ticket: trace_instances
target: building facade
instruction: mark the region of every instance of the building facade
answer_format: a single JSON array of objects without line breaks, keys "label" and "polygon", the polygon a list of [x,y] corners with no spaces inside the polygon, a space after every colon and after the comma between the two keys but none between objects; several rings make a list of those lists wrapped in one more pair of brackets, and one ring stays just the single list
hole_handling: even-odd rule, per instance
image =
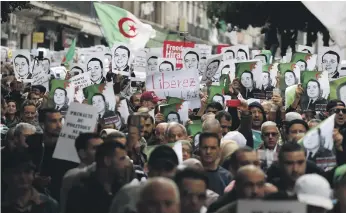
[{"label": "building facade", "polygon": [[[13,48],[30,49],[40,47],[58,51],[68,47],[71,43],[73,38],[77,37],[77,46],[82,47],[88,47],[101,44],[107,45],[103,36],[101,26],[99,22],[92,2],[86,1],[75,2],[73,1],[52,1],[42,2],[34,1],[29,3],[34,7],[29,10],[24,10],[11,14],[10,21],[6,23],[2,24],[1,45]],[[207,44],[216,44],[210,41],[210,32],[214,32],[211,27],[211,22],[207,17],[207,2],[202,2],[186,1],[182,2],[140,1],[110,1],[105,3],[120,7],[132,13],[142,21],[151,25],[156,31],[156,37],[150,40],[147,44],[148,47],[161,47],[164,40],[184,40]],[[34,32],[44,32],[44,38],[43,42],[37,43],[33,43],[32,36]],[[225,36],[219,36],[218,43],[229,43],[229,39]],[[179,30],[188,33],[181,34]]]}]

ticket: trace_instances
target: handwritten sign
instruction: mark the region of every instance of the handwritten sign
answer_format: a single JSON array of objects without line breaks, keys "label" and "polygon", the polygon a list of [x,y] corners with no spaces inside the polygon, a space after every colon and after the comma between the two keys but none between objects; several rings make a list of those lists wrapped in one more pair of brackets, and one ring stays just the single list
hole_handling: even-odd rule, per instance
[{"label": "handwritten sign", "polygon": [[246,200],[239,200],[237,203],[237,212],[246,213],[306,213],[307,209],[306,205],[297,201],[268,201]]},{"label": "handwritten sign", "polygon": [[188,47],[192,48],[196,45],[195,44],[191,42],[187,42],[169,41],[164,41],[163,48],[163,54],[164,58],[176,58],[176,67],[178,70],[183,68],[182,52],[184,47]]},{"label": "handwritten sign", "polygon": [[140,72],[145,73],[146,71],[147,61],[146,59],[148,50],[146,49],[140,49],[136,51],[134,51],[134,61],[133,66],[134,64],[134,71],[136,72]]},{"label": "handwritten sign", "polygon": [[170,72],[154,73],[153,75],[147,76],[146,83],[146,91],[155,91],[156,95],[162,98],[166,98],[167,96],[180,98],[186,100],[192,100],[199,99],[199,85],[200,87],[199,77],[198,73],[181,71],[179,72]]},{"label": "handwritten sign", "polygon": [[202,57],[206,57],[207,58],[211,56],[212,52],[212,46],[203,44],[195,44],[195,48],[198,48],[200,53],[201,58]]},{"label": "handwritten sign", "polygon": [[33,76],[33,81],[32,85],[41,85],[45,87],[48,92],[49,88],[49,83],[50,75],[45,73],[46,72],[41,72],[37,73],[37,74]]},{"label": "handwritten sign", "polygon": [[78,163],[80,162],[77,152],[75,148],[75,140],[79,135],[80,133],[89,132],[94,132],[96,126],[97,120],[97,111],[96,107],[78,103],[72,102],[66,114],[66,118],[59,137],[57,143],[56,147],[53,154],[53,158],[70,161]]}]

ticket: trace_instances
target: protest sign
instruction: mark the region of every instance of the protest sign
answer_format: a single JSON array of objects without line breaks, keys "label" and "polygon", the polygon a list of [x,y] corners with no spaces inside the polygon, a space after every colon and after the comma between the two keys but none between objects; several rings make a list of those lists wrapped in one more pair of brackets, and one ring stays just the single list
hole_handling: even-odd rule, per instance
[{"label": "protest sign", "polygon": [[169,72],[155,73],[151,76],[147,76],[146,83],[146,91],[154,91],[157,96],[164,99],[168,96],[180,98],[184,100],[192,100],[199,99],[199,77],[197,73],[180,71],[178,72]]},{"label": "protest sign", "polygon": [[301,109],[305,111],[305,110],[320,111],[324,111],[326,110],[327,100],[330,91],[329,84],[328,76],[327,72],[309,71],[304,71],[302,72],[301,73],[301,80],[304,91],[304,94],[302,95],[301,102]]},{"label": "protest sign", "polygon": [[223,56],[221,54],[215,55],[214,55],[209,58],[208,57],[207,64],[201,83],[205,83],[209,81],[214,82],[219,82],[221,74],[221,70],[219,69],[221,64],[222,58]]},{"label": "protest sign", "polygon": [[89,105],[93,105],[97,108],[98,118],[103,119],[110,118],[114,119],[114,122],[116,122],[116,116],[115,112],[116,100],[114,94],[113,86],[112,82],[108,82],[108,83],[92,85],[83,89],[84,96],[87,100]]},{"label": "protest sign", "polygon": [[237,211],[235,212],[248,213],[305,213],[307,212],[307,208],[306,204],[301,203],[297,201],[272,201],[252,200],[238,200],[237,203]]},{"label": "protest sign", "polygon": [[308,131],[304,137],[298,141],[298,143],[303,145],[306,150],[308,159],[316,162],[316,159],[319,159],[332,158],[334,155],[332,150],[334,145],[333,138],[333,132],[335,120],[335,114],[333,114],[333,115],[329,117],[314,128]]},{"label": "protest sign", "polygon": [[295,96],[296,92],[295,94],[296,88],[299,86],[297,85],[293,85],[288,87],[287,87],[285,91],[285,109],[286,109],[291,106],[295,99]]},{"label": "protest sign", "polygon": [[84,99],[83,89],[93,84],[91,80],[90,79],[90,74],[88,73],[81,73],[81,74],[74,76],[69,79],[69,81],[73,83],[75,87],[75,91],[74,98],[80,103],[82,103]]},{"label": "protest sign", "polygon": [[215,102],[219,102],[222,106],[226,105],[223,103],[225,102],[224,99],[223,95],[225,94],[224,86],[220,86],[212,85],[208,88],[208,98],[207,103]]},{"label": "protest sign", "polygon": [[89,54],[86,61],[87,61],[86,66],[86,72],[89,73],[91,82],[94,84],[99,84],[107,82],[105,78],[106,74],[104,67],[104,53],[102,52],[91,52],[93,53]]},{"label": "protest sign", "polygon": [[146,71],[147,75],[150,75],[158,71],[159,70],[158,63],[158,58],[161,58],[159,54],[149,53],[148,53],[146,57],[146,66],[147,64]]},{"label": "protest sign", "polygon": [[169,72],[176,71],[176,66],[175,68],[176,62],[176,58],[158,58],[157,64],[158,62],[158,64],[156,72]]},{"label": "protest sign", "polygon": [[41,85],[45,87],[47,92],[49,90],[49,86],[50,74],[46,74],[42,69],[42,72],[40,72],[37,74],[33,76],[33,80],[32,85]]},{"label": "protest sign", "polygon": [[141,49],[134,51],[134,61],[133,66],[134,64],[134,70],[135,74],[138,73],[146,73],[147,65],[147,58],[146,60],[148,49],[142,48],[144,49]]},{"label": "protest sign", "polygon": [[[71,67],[69,73],[71,77],[81,74],[85,72],[87,72],[83,69],[83,65],[77,63],[73,63],[72,65],[71,63]],[[89,76],[89,80],[90,78],[90,74],[88,74]]]},{"label": "protest sign", "polygon": [[231,46],[227,44],[219,44],[218,46],[217,44],[216,50],[216,54],[221,54],[224,47],[225,48]]},{"label": "protest sign", "polygon": [[32,69],[31,71],[32,66],[30,58],[30,54],[29,50],[20,49],[22,50],[17,50],[13,52],[13,67],[15,76],[17,80],[26,82],[24,81],[27,79],[32,79]]},{"label": "protest sign", "polygon": [[256,59],[261,60],[263,65],[267,64],[271,64],[272,62],[272,58],[273,58],[272,54],[270,50],[253,50],[251,51],[252,59]]},{"label": "protest sign", "polygon": [[328,75],[330,79],[340,78],[339,77],[339,65],[344,56],[342,53],[341,49],[336,46],[334,47],[320,47],[318,53],[318,58],[317,62],[319,71],[328,71]]},{"label": "protest sign", "polygon": [[280,74],[280,86],[281,94],[284,94],[286,88],[293,85],[298,84],[300,81],[300,68],[294,63],[279,63],[278,66],[278,70]]},{"label": "protest sign", "polygon": [[118,109],[118,111],[121,116],[124,120],[125,124],[127,124],[127,120],[130,114],[129,112],[128,105],[126,99],[120,101],[120,105]]},{"label": "protest sign", "polygon": [[195,44],[195,48],[199,49],[201,59],[203,57],[207,58],[211,56],[212,52],[212,46],[204,44]]},{"label": "protest sign", "polygon": [[183,63],[182,52],[184,47],[188,47],[193,48],[195,44],[191,42],[187,42],[171,41],[164,41],[163,46],[163,57],[166,58],[176,58],[176,69],[179,70],[183,68]]},{"label": "protest sign", "polygon": [[53,154],[53,158],[75,162],[80,164],[80,160],[75,147],[75,141],[79,134],[85,132],[94,132],[97,122],[97,110],[95,107],[81,104],[77,103],[71,103],[71,104],[67,113],[65,121],[58,139],[56,147]]},{"label": "protest sign", "polygon": [[55,79],[65,80],[67,72],[66,68],[63,66],[59,66],[57,67],[51,67],[50,70],[51,70],[50,74],[54,76]]},{"label": "protest sign", "polygon": [[264,99],[265,97],[261,90],[262,88],[262,72],[263,66],[261,61],[249,61],[247,62],[239,62],[235,63],[236,69],[236,76],[240,81],[241,84],[244,89],[241,91],[242,95],[245,99],[253,98]]},{"label": "protest sign", "polygon": [[197,72],[200,61],[200,53],[198,48],[183,48],[182,59],[183,57],[183,66],[184,70],[191,72]]},{"label": "protest sign", "polygon": [[233,52],[236,60],[238,61],[236,62],[243,62],[249,60],[250,58],[249,48],[248,45],[238,45],[229,47]]},{"label": "protest sign", "polygon": [[312,54],[306,53],[297,52],[293,54],[291,61],[292,63],[296,63],[296,65],[298,65],[301,71],[306,71],[304,70],[313,71],[316,69],[317,61],[317,56],[316,54]]},{"label": "protest sign", "polygon": [[149,50],[148,54],[151,53],[149,54],[154,54],[158,56],[159,57],[163,57],[163,47],[159,47],[157,48],[149,48]]},{"label": "protest sign", "polygon": [[124,75],[125,76],[129,76],[130,74],[130,65],[132,62],[132,53],[130,49],[126,44],[122,43],[116,43],[112,48],[112,72],[116,74]]},{"label": "protest sign", "polygon": [[309,46],[302,45],[298,45],[297,48],[297,52],[306,53],[313,54],[314,52],[313,47]]},{"label": "protest sign", "polygon": [[178,103],[168,104],[164,104],[159,106],[160,112],[161,113],[163,114],[167,123],[174,122],[176,122],[185,125],[185,124],[188,119],[188,102],[182,101],[184,102]]},{"label": "protest sign", "polygon": [[331,81],[330,82],[330,93],[329,100],[337,99],[342,100],[345,104],[346,102],[346,77],[340,77],[342,78],[335,79]]},{"label": "protest sign", "polygon": [[67,110],[74,99],[74,95],[75,89],[74,85],[67,80],[64,80],[52,79],[49,84],[49,95],[50,105],[54,108],[60,111],[67,111]]}]

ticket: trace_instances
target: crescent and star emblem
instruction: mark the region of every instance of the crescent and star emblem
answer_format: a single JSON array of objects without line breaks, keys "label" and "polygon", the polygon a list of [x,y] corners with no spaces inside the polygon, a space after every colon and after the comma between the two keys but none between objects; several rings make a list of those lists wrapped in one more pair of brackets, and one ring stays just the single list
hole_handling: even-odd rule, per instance
[{"label": "crescent and star emblem", "polygon": [[[123,18],[118,21],[118,25],[120,33],[124,36],[128,38],[133,38],[137,36],[137,33],[136,32],[137,28],[135,27],[136,23],[130,18],[126,17],[124,18]],[[129,24],[129,28],[128,34],[126,31],[125,33],[124,27],[123,27],[126,22],[130,23]],[[131,32],[132,30],[135,34],[133,35],[129,34],[129,32]]]}]

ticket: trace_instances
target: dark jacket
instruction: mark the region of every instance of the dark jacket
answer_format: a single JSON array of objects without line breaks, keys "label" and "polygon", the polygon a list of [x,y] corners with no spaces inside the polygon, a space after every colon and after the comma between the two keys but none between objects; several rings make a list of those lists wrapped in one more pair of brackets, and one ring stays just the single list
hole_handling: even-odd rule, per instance
[{"label": "dark jacket", "polygon": [[47,188],[41,188],[38,186],[35,187],[41,192],[48,193],[56,200],[59,201],[60,197],[60,190],[64,174],[69,170],[78,166],[78,164],[73,162],[63,160],[55,159],[53,158],[53,154],[55,146],[50,147],[45,145],[43,141],[43,134],[35,134],[28,137],[26,141],[29,147],[28,148],[29,153],[32,155],[33,161],[37,168],[36,172],[40,173],[40,176],[51,177],[51,182]]},{"label": "dark jacket", "polygon": [[115,182],[112,186],[112,193],[110,194],[105,191],[102,185],[98,181],[96,177],[96,172],[93,172],[90,176],[86,178],[81,180],[80,184],[76,185],[72,188],[68,194],[68,198],[66,204],[66,208],[65,213],[108,213],[113,198],[123,185],[122,180],[115,180]]},{"label": "dark jacket", "polygon": [[233,202],[237,200],[236,191],[237,190],[233,190],[231,191],[226,193],[218,198],[215,202],[210,205],[207,212],[210,213],[216,212],[216,211],[224,206]]}]

